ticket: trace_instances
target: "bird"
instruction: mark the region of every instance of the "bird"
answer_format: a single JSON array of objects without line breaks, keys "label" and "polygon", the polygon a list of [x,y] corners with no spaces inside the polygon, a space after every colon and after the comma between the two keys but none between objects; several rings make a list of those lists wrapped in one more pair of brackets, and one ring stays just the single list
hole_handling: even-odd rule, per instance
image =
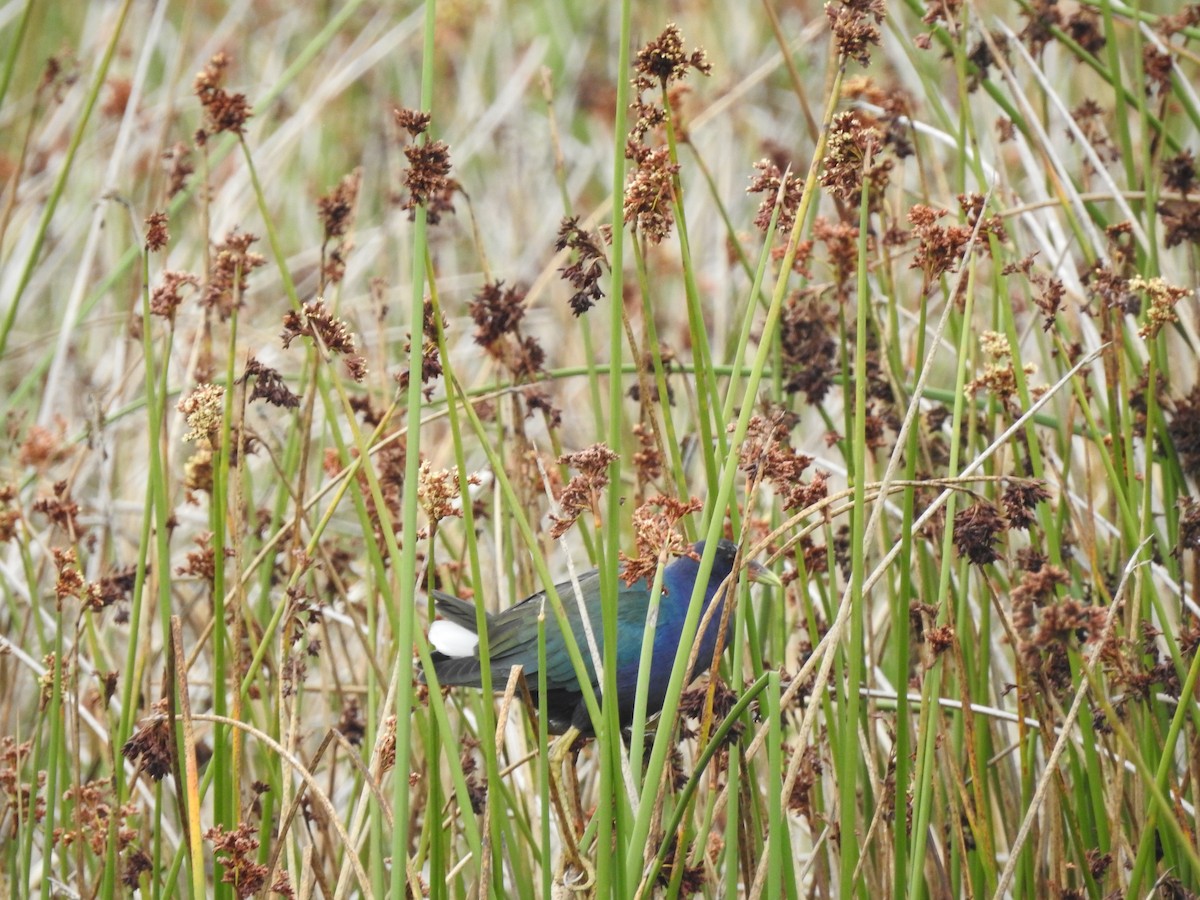
[{"label": "bird", "polygon": [[[661,711],[705,545],[703,540],[691,545],[691,554],[677,557],[664,568],[662,593],[655,627],[646,708],[648,718]],[[475,605],[436,589],[433,593],[437,612],[443,617],[432,622],[428,636],[434,652],[430,655],[439,685],[445,686],[482,686]],[[546,596],[544,590],[499,613],[485,615],[493,684],[504,684],[513,666],[522,666],[535,700],[538,670],[537,622]],[[620,582],[617,606],[616,689],[621,727],[627,727],[633,718],[642,647],[652,589],[649,577],[627,584]],[[548,729],[552,734],[594,735],[581,687],[556,616],[546,608],[546,669]],[[555,585],[598,700],[601,693],[571,581]],[[722,539],[715,550],[712,568],[704,595],[700,622],[736,563],[738,545]],[[723,593],[703,632],[697,635],[699,645],[688,682],[710,667],[716,647],[724,599],[733,589],[732,583]],[[593,570],[577,578],[602,660],[604,652],[599,571]],[[777,575],[753,560],[746,567],[753,581],[783,587]]]}]

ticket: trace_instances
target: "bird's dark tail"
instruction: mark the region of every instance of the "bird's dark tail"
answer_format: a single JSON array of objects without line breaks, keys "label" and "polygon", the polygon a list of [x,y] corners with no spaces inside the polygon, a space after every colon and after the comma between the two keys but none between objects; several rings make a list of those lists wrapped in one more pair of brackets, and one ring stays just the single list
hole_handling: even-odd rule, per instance
[{"label": "bird's dark tail", "polygon": [[[433,648],[432,659],[439,684],[448,685],[481,686],[481,670],[477,650],[478,644],[476,610],[473,604],[441,591],[434,590],[430,593],[434,598],[437,611],[443,618],[431,626],[429,636]],[[427,681],[425,672],[420,672],[419,681],[423,683]]]}]

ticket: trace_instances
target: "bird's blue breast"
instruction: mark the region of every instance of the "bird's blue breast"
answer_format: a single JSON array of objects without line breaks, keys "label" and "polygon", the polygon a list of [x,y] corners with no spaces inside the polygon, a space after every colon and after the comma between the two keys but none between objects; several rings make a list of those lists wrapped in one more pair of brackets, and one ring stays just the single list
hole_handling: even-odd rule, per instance
[{"label": "bird's blue breast", "polygon": [[[675,560],[664,572],[664,590],[660,602],[653,643],[652,662],[648,678],[648,709],[660,709],[665,696],[675,658],[681,643],[683,628],[700,564],[690,558],[682,557]],[[618,695],[622,697],[622,707],[628,706],[632,711],[638,675],[642,641],[647,619],[643,619],[640,630],[634,623],[621,620],[618,633],[618,664],[617,671]],[[713,612],[708,625],[699,637],[700,645],[692,675],[698,675],[710,666],[715,649],[724,599]],[[727,572],[714,569],[704,594],[701,619],[711,604]],[[648,583],[643,586],[648,593],[650,587]]]}]

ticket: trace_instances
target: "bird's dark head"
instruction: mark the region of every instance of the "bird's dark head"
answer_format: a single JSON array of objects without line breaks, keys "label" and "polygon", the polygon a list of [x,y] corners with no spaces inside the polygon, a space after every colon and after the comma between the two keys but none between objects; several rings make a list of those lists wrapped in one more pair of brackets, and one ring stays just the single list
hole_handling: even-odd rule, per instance
[{"label": "bird's dark head", "polygon": [[[738,545],[731,540],[722,539],[718,542],[714,555],[712,573],[709,580],[722,581],[733,569],[738,554]],[[783,586],[778,576],[756,561],[751,560],[746,565],[748,576],[753,581],[777,587]],[[695,543],[692,549],[697,558],[702,558],[707,542],[702,540]]]}]

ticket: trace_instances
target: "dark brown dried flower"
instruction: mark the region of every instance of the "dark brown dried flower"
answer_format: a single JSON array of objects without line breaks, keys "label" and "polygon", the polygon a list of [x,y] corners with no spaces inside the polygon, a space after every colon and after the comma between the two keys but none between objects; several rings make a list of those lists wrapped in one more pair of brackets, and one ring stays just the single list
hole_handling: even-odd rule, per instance
[{"label": "dark brown dried flower", "polygon": [[1043,314],[1043,331],[1049,331],[1053,324],[1065,293],[1063,282],[1033,269],[1033,265],[1036,254],[1031,254],[1014,263],[1003,266],[1002,275],[1023,274],[1038,291],[1033,295],[1032,300]]},{"label": "dark brown dried flower", "polygon": [[815,744],[809,743],[801,752],[798,776],[795,781],[791,793],[786,799],[789,810],[809,820],[810,823],[815,823],[813,790],[820,781],[823,769],[819,751]]},{"label": "dark brown dried flower", "polygon": [[225,52],[217,52],[208,64],[194,79],[194,91],[200,101],[205,113],[205,127],[196,133],[197,143],[204,144],[209,136],[225,132],[243,135],[246,121],[254,114],[244,93],[231,94],[223,89],[225,71],[230,61]]},{"label": "dark brown dried flower", "polygon": [[[782,172],[777,164],[769,159],[765,158],[753,164],[760,174],[752,177],[746,192],[751,194],[760,193],[763,197],[754,220],[755,226],[765,233],[768,229],[777,199],[782,203],[776,230],[785,234],[791,232],[801,200],[804,179],[796,174]],[[781,184],[784,188],[780,197]]]},{"label": "dark brown dried flower", "polygon": [[684,51],[681,33],[675,23],[669,23],[660,35],[637,52],[633,65],[636,72],[664,87],[670,82],[683,80],[692,68],[706,77],[712,72],[703,49],[696,49],[689,55]]},{"label": "dark brown dried flower", "polygon": [[[1112,116],[1111,112],[1104,109],[1093,98],[1086,98],[1071,111],[1071,116],[1086,143],[1091,145],[1100,157],[1114,162],[1120,159],[1120,152],[1110,137],[1108,123]],[[1074,130],[1068,130],[1067,139],[1073,143],[1076,139]]]},{"label": "dark brown dried flower", "polygon": [[146,217],[145,222],[147,228],[146,241],[146,248],[151,252],[156,252],[164,248],[169,241],[168,218],[167,213],[157,210]]},{"label": "dark brown dried flower", "polygon": [[326,240],[344,236],[353,222],[353,216],[362,179],[362,168],[357,168],[344,177],[335,188],[318,199],[318,213],[323,225]]},{"label": "dark brown dried flower", "polygon": [[347,740],[352,746],[361,746],[366,734],[366,725],[362,709],[357,698],[349,694],[338,722],[337,729]]},{"label": "dark brown dried flower", "polygon": [[1173,58],[1169,52],[1161,50],[1149,41],[1143,44],[1143,66],[1146,83],[1146,93],[1150,94],[1152,87],[1160,97],[1166,95],[1171,89],[1171,82],[1173,70]]},{"label": "dark brown dried flower", "polygon": [[288,389],[280,373],[276,370],[261,363],[255,357],[249,357],[241,380],[244,384],[253,378],[255,383],[248,402],[252,403],[258,399],[265,399],[269,404],[286,409],[299,408],[300,397]]},{"label": "dark brown dried flower", "polygon": [[1054,40],[1054,30],[1062,25],[1062,14],[1058,6],[1058,0],[1032,0],[1034,1],[1022,10],[1022,15],[1028,19],[1028,23],[1018,36],[1021,41],[1027,45],[1034,56],[1039,56],[1047,44]]},{"label": "dark brown dried flower", "polygon": [[1164,186],[1169,189],[1177,191],[1186,196],[1194,190],[1196,185],[1197,170],[1194,156],[1191,150],[1185,149],[1178,154],[1168,158],[1162,163],[1164,178]]},{"label": "dark brown dried flower", "polygon": [[[198,549],[187,554],[185,565],[176,568],[176,575],[195,577],[210,585],[214,582],[216,565],[215,556],[215,550],[211,545],[213,534],[210,530],[195,536],[194,541]],[[231,558],[234,554],[233,548],[225,547],[225,558]]]},{"label": "dark brown dried flower", "polygon": [[[854,225],[844,222],[831,222],[822,216],[817,216],[813,228],[813,237],[825,245],[827,250],[826,261],[833,272],[833,279],[838,300],[844,303],[850,300],[858,267],[858,249],[859,229]],[[868,236],[868,249],[872,246]]]},{"label": "dark brown dried flower", "polygon": [[1184,472],[1194,477],[1200,477],[1200,382],[1198,382],[1186,397],[1176,402],[1168,424],[1168,431]]},{"label": "dark brown dried flower", "polygon": [[926,640],[934,657],[939,655],[953,648],[955,637],[954,626],[948,625],[932,627],[926,633]]},{"label": "dark brown dried flower", "polygon": [[160,781],[171,771],[174,748],[174,732],[166,713],[168,709],[168,699],[162,698],[154,703],[152,715],[138,726],[122,748],[122,755],[133,763],[140,759],[140,768],[155,781]]},{"label": "dark brown dried flower", "polygon": [[[960,195],[959,202],[967,218],[967,224],[947,226],[936,224],[947,214],[945,210],[936,210],[920,204],[913,205],[907,218],[919,243],[910,267],[924,270],[927,282],[932,282],[945,273],[954,271],[964,253],[974,231],[974,223],[982,214],[982,198],[978,195]],[[990,234],[1003,241],[1006,237],[999,215],[982,220],[976,243],[987,252],[989,245],[986,237]]]},{"label": "dark brown dried flower", "polygon": [[688,555],[691,551],[690,542],[676,527],[683,518],[704,508],[702,502],[694,497],[685,502],[663,495],[655,495],[638,507],[632,516],[635,535],[636,555],[631,557],[621,552],[619,556],[623,566],[621,576],[625,584],[630,585],[641,579],[652,576],[658,567],[660,556],[664,556],[668,561],[672,556]]},{"label": "dark brown dried flower", "polygon": [[[983,373],[966,384],[965,389],[968,395],[973,397],[980,392],[987,391],[997,398],[1006,399],[1013,396],[1017,390],[1017,377],[1009,343],[1005,335],[991,331],[984,331],[980,338],[981,347],[992,360],[986,363]],[[1023,369],[1026,376],[1032,375],[1035,369],[1032,363],[1026,363]]]},{"label": "dark brown dried flower", "polygon": [[[753,416],[749,424],[745,440],[741,448],[739,468],[753,481],[760,479],[770,482],[782,500],[783,511],[805,507],[824,496],[827,490],[824,477],[818,474],[807,484],[802,479],[803,473],[812,465],[813,457],[795,452],[790,445],[790,423],[787,416],[778,413],[770,419],[760,415]],[[811,490],[817,485],[816,494]]]},{"label": "dark brown dried flower", "polygon": [[640,230],[652,244],[658,244],[668,236],[674,223],[673,205],[675,198],[673,179],[680,166],[671,162],[669,148],[665,146],[654,149],[629,143],[625,153],[635,164],[625,188],[623,207],[623,220],[635,234]]},{"label": "dark brown dried flower", "polygon": [[[434,316],[433,304],[431,298],[426,298],[423,305],[422,328],[421,383],[426,384],[441,376],[443,369],[438,343],[438,323]],[[410,372],[406,369],[397,374],[396,379],[402,390],[407,390],[409,384]],[[411,334],[405,348],[406,353],[411,352]],[[448,326],[443,314],[441,324],[443,330]]]},{"label": "dark brown dried flower", "polygon": [[57,571],[55,590],[56,597],[61,608],[62,601],[68,597],[83,597],[86,583],[77,566],[75,550],[70,548],[64,549],[52,547],[52,553]]},{"label": "dark brown dried flower", "polygon": [[830,0],[824,7],[839,54],[847,58],[855,60],[865,67],[870,64],[870,47],[880,45],[881,35],[880,26],[885,16],[885,6],[883,0]]},{"label": "dark brown dried flower", "polygon": [[0,544],[6,543],[14,539],[16,535],[16,527],[22,516],[16,486],[10,483],[0,484]]},{"label": "dark brown dried flower", "polygon": [[181,292],[185,286],[199,288],[200,278],[194,274],[180,271],[166,270],[162,276],[162,283],[154,288],[151,296],[150,307],[151,315],[165,318],[173,322],[177,310],[183,299]]},{"label": "dark brown dried flower", "polygon": [[1177,547],[1172,554],[1178,557],[1183,552],[1189,550],[1200,550],[1200,502],[1191,497],[1182,497],[1177,504],[1179,511],[1179,534]]},{"label": "dark brown dried flower", "polygon": [[1200,245],[1200,203],[1193,200],[1164,200],[1158,204],[1157,209],[1166,228],[1164,239],[1167,246],[1172,247],[1185,243]]},{"label": "dark brown dried flower", "polygon": [[44,497],[37,500],[33,505],[33,511],[46,515],[49,520],[62,529],[73,540],[80,534],[78,521],[79,505],[72,499],[67,481],[63,480],[56,482],[53,486],[53,497]]},{"label": "dark brown dried flower", "polygon": [[140,880],[141,875],[153,869],[153,864],[149,855],[139,847],[131,846],[126,851],[122,861],[121,870],[121,884],[131,890],[137,890],[141,887]]},{"label": "dark brown dried flower", "polygon": [[136,566],[130,565],[112,571],[108,574],[102,577],[98,585],[103,606],[109,606],[120,601],[129,599],[136,583]]},{"label": "dark brown dried flower", "polygon": [[1193,3],[1186,6],[1176,14],[1170,15],[1159,15],[1157,23],[1157,30],[1166,39],[1187,28],[1200,25],[1200,3]]},{"label": "dark brown dried flower", "polygon": [[[256,861],[259,843],[254,826],[244,820],[229,832],[219,825],[205,832],[205,839],[212,841],[214,857],[219,859],[225,869],[221,881],[232,886],[238,899],[251,897],[264,889],[269,871],[267,866]],[[292,898],[293,894],[287,876],[282,876],[269,888],[273,892]]]},{"label": "dark brown dried flower", "polygon": [[1065,30],[1067,34],[1087,52],[1096,55],[1104,48],[1106,40],[1099,16],[1095,11],[1085,8],[1079,8],[1068,18]]},{"label": "dark brown dried flower", "polygon": [[986,199],[984,195],[977,193],[959,194],[955,197],[963,213],[969,227],[974,228],[976,222],[982,218],[979,228],[978,241],[986,252],[990,253],[987,237],[992,236],[1001,242],[1007,241],[1008,237],[1001,216],[997,214],[984,217]]},{"label": "dark brown dried flower", "polygon": [[963,0],[925,0],[925,11],[921,19],[924,24],[933,25],[942,25],[949,29],[954,28],[958,20]]},{"label": "dark brown dried flower", "polygon": [[416,207],[425,207],[429,225],[439,224],[442,213],[453,213],[452,195],[459,187],[458,183],[450,177],[451,166],[449,147],[444,141],[427,141],[423,143],[406,145],[403,151],[410,165],[404,176],[404,185],[410,194],[401,206],[410,211],[410,217],[415,215]]},{"label": "dark brown dried flower", "polygon": [[1028,635],[1036,625],[1037,607],[1054,599],[1058,587],[1070,584],[1070,577],[1066,571],[1057,567],[1044,564],[1036,569],[1026,571],[1021,581],[1010,593],[1013,610],[1012,620],[1014,628],[1019,634]]},{"label": "dark brown dried flower", "polygon": [[485,283],[469,304],[469,312],[476,325],[474,339],[477,344],[490,349],[506,334],[515,333],[526,312],[524,304],[525,289],[515,286],[505,289],[503,281]]},{"label": "dark brown dried flower", "polygon": [[134,839],[137,832],[125,826],[126,817],[138,814],[136,804],[117,806],[111,777],[74,784],[63,793],[64,805],[72,810],[72,814],[61,829],[55,829],[53,841],[65,848],[78,842],[86,845],[96,857],[104,856],[111,830],[115,833],[118,853]]},{"label": "dark brown dried flower", "polygon": [[165,152],[162,157],[166,165],[168,176],[167,197],[172,198],[182,191],[186,186],[187,178],[194,172],[194,168],[189,159],[191,152],[190,147],[182,142],[178,142]]},{"label": "dark brown dried flower", "polygon": [[568,249],[574,252],[575,260],[558,270],[575,291],[569,301],[573,314],[578,317],[584,314],[604,296],[599,284],[608,264],[598,239],[582,229],[578,223],[578,217],[563,217],[555,243],[556,252]]},{"label": "dark brown dried flower", "polygon": [[1008,525],[995,507],[988,503],[980,501],[956,514],[954,521],[954,544],[959,554],[967,557],[973,564],[982,566],[996,561],[1001,556],[992,545]]},{"label": "dark brown dried flower", "polygon": [[263,256],[249,249],[259,238],[251,233],[240,233],[234,228],[225,237],[221,244],[214,246],[207,281],[200,302],[207,308],[218,310],[222,319],[227,319],[236,307],[241,307],[248,284],[247,280],[250,272],[264,265],[266,261]]},{"label": "dark brown dried flower", "polygon": [[872,208],[877,208],[890,178],[892,159],[877,159],[882,143],[882,134],[875,126],[875,119],[858,110],[850,110],[838,114],[831,125],[820,183],[834,196],[855,205],[859,203],[864,177],[870,186]]},{"label": "dark brown dried flower", "polygon": [[[707,682],[698,684],[684,692],[681,698],[679,710],[681,718],[702,719],[707,712],[709,688],[712,687],[712,709],[714,729],[723,723],[739,700],[738,695],[717,675]],[[735,743],[745,730],[744,724],[740,721],[733,723],[724,740],[727,745]]]},{"label": "dark brown dried flower", "polygon": [[284,330],[280,336],[283,348],[287,349],[293,340],[300,336],[313,338],[330,353],[342,355],[353,379],[361,383],[366,374],[365,360],[355,355],[356,349],[354,338],[347,324],[328,309],[323,299],[319,298],[297,311],[293,310],[286,313],[283,319]]},{"label": "dark brown dried flower", "polygon": [[[343,178],[335,188],[318,200],[318,213],[324,229],[324,239],[322,245],[322,271],[324,284],[335,284],[341,282],[345,274],[346,258],[353,245],[347,235],[353,224],[362,177],[362,167],[357,167]],[[332,240],[333,246],[328,246]]]},{"label": "dark brown dried flower", "polygon": [[531,385],[525,389],[523,394],[527,407],[526,418],[530,418],[538,411],[543,413],[547,429],[554,429],[560,427],[562,423],[562,411],[553,405],[548,394],[544,389]]},{"label": "dark brown dried flower", "polygon": [[1050,498],[1050,493],[1042,483],[1022,481],[1010,484],[1001,497],[1001,502],[1010,527],[1023,530],[1028,529],[1035,521],[1033,511],[1039,503]]},{"label": "dark brown dried flower", "polygon": [[25,771],[32,753],[32,741],[18,743],[13,737],[6,735],[0,738],[0,797],[7,808],[6,820],[10,824],[5,837],[16,840],[21,823],[42,822],[46,809],[44,792],[46,781],[46,770],[35,771],[31,776]]},{"label": "dark brown dried flower", "polygon": [[399,127],[409,132],[412,137],[417,137],[427,131],[431,121],[431,114],[407,108],[395,108],[393,112],[394,120]]},{"label": "dark brown dried flower", "polygon": [[632,431],[639,444],[640,449],[633,455],[632,461],[638,473],[638,479],[640,486],[656,481],[663,473],[663,456],[657,445],[653,428],[642,422],[637,422],[632,427]]},{"label": "dark brown dried flower", "polygon": [[823,400],[832,384],[833,375],[840,373],[837,356],[839,344],[837,311],[833,306],[825,302],[817,292],[793,293],[784,304],[780,326],[783,372],[785,379],[784,389],[789,393],[803,392],[808,403],[819,404]]},{"label": "dark brown dried flower", "polygon": [[561,456],[557,462],[575,469],[579,474],[573,477],[563,490],[559,500],[562,515],[551,515],[554,525],[550,529],[552,537],[558,538],[565,534],[583,512],[590,509],[596,521],[599,522],[599,494],[609,482],[608,468],[619,456],[602,443],[598,443],[578,452]]}]

